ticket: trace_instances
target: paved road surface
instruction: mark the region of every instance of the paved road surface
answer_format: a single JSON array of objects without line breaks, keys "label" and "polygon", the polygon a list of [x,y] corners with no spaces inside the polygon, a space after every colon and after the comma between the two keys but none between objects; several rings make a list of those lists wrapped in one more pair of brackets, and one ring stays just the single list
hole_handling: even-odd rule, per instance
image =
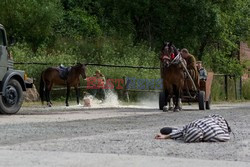
[{"label": "paved road surface", "polygon": [[[181,166],[246,166],[250,166],[250,103],[242,103],[240,104],[226,104],[213,106],[213,110],[207,111],[198,111],[196,106],[185,106],[184,111],[175,113],[171,112],[167,113],[163,113],[155,108],[134,106],[114,108],[102,108],[86,109],[81,106],[76,106],[68,108],[63,107],[45,108],[41,107],[31,108],[23,108],[17,115],[7,116],[0,116],[0,166],[107,166],[154,166],[158,165],[178,167]],[[153,139],[155,134],[158,133],[160,128],[164,126],[180,126],[193,120],[213,113],[223,115],[228,121],[234,133],[231,140],[225,143],[193,143],[189,144],[178,141],[168,140],[157,140]]]}]

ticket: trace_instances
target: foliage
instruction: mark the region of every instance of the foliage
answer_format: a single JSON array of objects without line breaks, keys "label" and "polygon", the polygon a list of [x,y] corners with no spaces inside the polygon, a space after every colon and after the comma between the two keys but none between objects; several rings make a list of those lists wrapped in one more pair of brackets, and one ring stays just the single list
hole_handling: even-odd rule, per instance
[{"label": "foliage", "polygon": [[[180,0],[176,1],[134,0],[129,2],[124,0],[23,0],[2,0],[0,3],[0,23],[4,25],[8,33],[9,41],[18,41],[12,49],[16,62],[21,61],[31,61],[51,62],[55,64],[63,63],[70,64],[77,61],[89,63],[99,63],[140,66],[159,66],[159,62],[158,55],[163,41],[171,41],[175,44],[177,48],[186,48],[200,60],[203,60],[206,67],[218,73],[224,73],[238,76],[242,74],[243,68],[238,61],[239,45],[240,41],[250,41],[250,0]],[[135,75],[145,77],[159,77],[159,71],[149,71],[130,69],[113,69],[101,68],[110,77],[119,77],[123,75]],[[39,78],[39,72],[46,66],[18,66],[18,68],[23,68],[31,73],[34,77]],[[95,68],[90,66],[89,69],[92,73]]]},{"label": "foliage", "polygon": [[[158,66],[158,60],[156,59],[157,55],[152,51],[151,51],[143,44],[135,46],[127,43],[125,44],[117,41],[112,43],[105,41],[102,47],[93,49],[94,51],[90,53],[86,56],[79,55],[75,55],[70,53],[55,53],[47,54],[46,50],[43,48],[38,49],[37,54],[32,56],[32,52],[27,45],[22,44],[18,44],[10,49],[13,53],[15,62],[21,62],[25,64],[16,65],[15,68],[24,70],[27,72],[28,76],[32,77],[37,81],[39,81],[41,72],[47,67],[52,66],[57,66],[61,64],[68,66],[72,65],[78,62],[85,63],[100,60],[96,62],[103,64],[116,64],[118,65],[123,64],[128,65],[132,65],[136,64],[142,66]],[[159,78],[159,70],[146,70],[115,68],[99,67],[91,66],[87,66],[87,76],[92,76],[97,68],[101,70],[107,78],[122,78],[125,76],[129,77],[146,78]],[[27,62],[38,62],[47,64],[48,65],[37,64],[33,64],[26,65],[27,60],[30,60]],[[144,55],[140,53],[145,52]]]},{"label": "foliage", "polygon": [[242,87],[243,91],[243,98],[247,100],[250,100],[250,80],[247,80],[243,82],[243,89]]},{"label": "foliage", "polygon": [[232,75],[241,76],[243,73],[243,66],[241,65],[240,64],[238,59],[234,58],[227,57],[220,51],[215,52],[205,55],[203,59],[206,67],[210,67],[215,73],[218,73]]},{"label": "foliage", "polygon": [[[23,44],[17,44],[16,46],[11,48],[14,56],[14,62],[25,63],[21,65],[15,65],[15,68],[25,70],[29,77],[31,77],[38,81],[39,81],[41,73],[46,67],[53,66],[57,66],[61,64],[63,64],[68,65],[69,61],[71,63],[75,63],[77,62],[77,58],[75,55],[71,55],[62,53],[58,54],[54,54],[53,56],[49,55],[46,55],[46,54],[43,48],[39,48],[36,55],[32,55],[32,50],[30,50],[28,46]],[[27,62],[38,62],[48,64],[46,65],[42,65],[36,64],[26,65],[27,60],[30,60]]]},{"label": "foliage", "polygon": [[97,18],[94,16],[89,15],[86,11],[78,8],[76,8],[71,11],[69,11],[65,12],[64,19],[61,23],[62,24],[57,25],[58,29],[59,30],[61,35],[65,35],[77,38],[78,37],[92,37],[99,36],[101,33],[101,29],[98,23],[97,22]]},{"label": "foliage", "polygon": [[24,41],[28,43],[34,52],[36,52],[39,46],[45,42],[54,32],[53,26],[59,21],[61,17],[63,12],[61,9],[61,5],[59,0],[45,0],[41,1],[33,0],[7,0],[3,1],[0,1],[0,22],[5,26],[8,31],[9,38],[14,38],[22,43]]}]

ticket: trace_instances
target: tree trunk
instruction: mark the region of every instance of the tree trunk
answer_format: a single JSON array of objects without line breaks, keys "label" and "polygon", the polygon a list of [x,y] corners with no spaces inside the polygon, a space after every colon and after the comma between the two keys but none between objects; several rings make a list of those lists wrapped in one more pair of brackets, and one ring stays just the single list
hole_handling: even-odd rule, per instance
[{"label": "tree trunk", "polygon": [[205,48],[207,44],[207,39],[206,38],[202,40],[199,50],[198,56],[198,60],[202,60],[202,58]]}]

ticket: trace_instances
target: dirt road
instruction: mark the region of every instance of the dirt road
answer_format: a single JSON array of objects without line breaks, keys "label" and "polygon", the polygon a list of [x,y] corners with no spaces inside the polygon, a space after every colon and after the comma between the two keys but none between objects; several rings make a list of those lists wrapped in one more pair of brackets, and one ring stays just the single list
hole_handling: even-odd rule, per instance
[{"label": "dirt road", "polygon": [[[196,110],[197,106],[188,106],[184,107],[184,111],[164,113],[155,108],[135,106],[130,106],[114,108],[102,108],[86,109],[81,106],[75,106],[68,108],[62,107],[46,108],[42,107],[32,108],[23,108],[17,115],[7,116],[0,116],[0,166],[107,166],[154,166],[158,165],[178,166],[250,166],[250,103],[242,103],[240,104],[232,104],[214,105],[212,110],[208,111],[202,111]],[[159,132],[159,129],[164,126],[174,126],[178,127],[195,119],[200,118],[210,114],[220,114],[227,119],[234,133],[231,140],[225,143],[193,143],[189,144],[178,141],[168,140],[155,140],[154,135]]]}]

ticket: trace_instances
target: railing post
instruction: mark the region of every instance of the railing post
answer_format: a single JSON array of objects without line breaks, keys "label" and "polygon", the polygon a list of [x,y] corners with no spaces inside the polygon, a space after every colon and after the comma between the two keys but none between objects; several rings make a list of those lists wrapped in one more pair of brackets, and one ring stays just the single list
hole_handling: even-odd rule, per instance
[{"label": "railing post", "polygon": [[127,88],[127,84],[128,84],[125,76],[122,78],[124,79],[124,83],[123,94],[126,101],[129,102],[130,101],[128,92]]},{"label": "railing post", "polygon": [[234,80],[235,92],[235,99],[238,100],[238,95],[237,82],[237,78],[238,77],[234,76]]},{"label": "railing post", "polygon": [[225,99],[227,102],[228,98],[228,76],[226,73],[224,76],[224,83],[225,95]]},{"label": "railing post", "polygon": [[242,77],[240,75],[240,83],[239,87],[240,91],[240,99],[242,99]]}]

